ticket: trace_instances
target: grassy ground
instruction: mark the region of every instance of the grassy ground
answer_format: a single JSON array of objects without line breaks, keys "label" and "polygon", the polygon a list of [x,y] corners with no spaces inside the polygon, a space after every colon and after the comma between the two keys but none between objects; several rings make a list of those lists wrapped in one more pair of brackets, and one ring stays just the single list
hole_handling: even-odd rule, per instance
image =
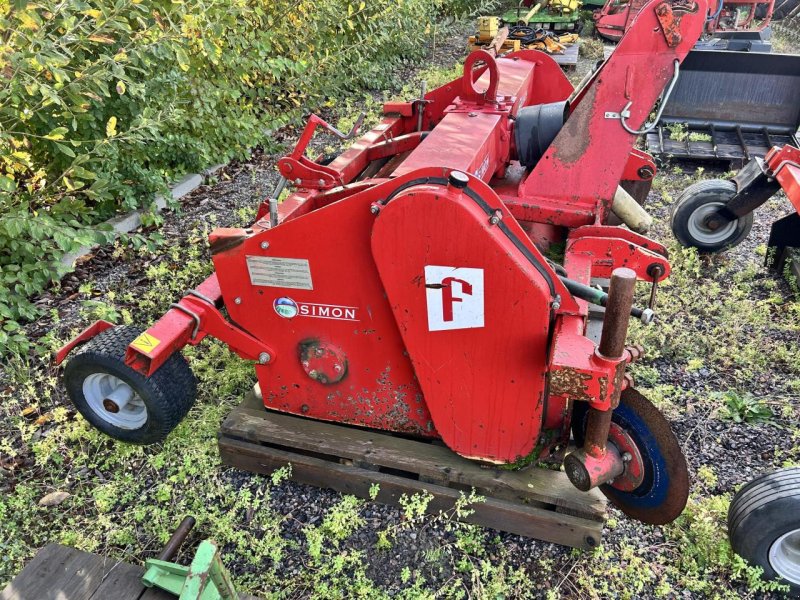
[{"label": "grassy ground", "polygon": [[[150,246],[127,243],[101,250],[72,277],[39,301],[51,314],[26,332],[42,346],[38,353],[3,363],[0,385],[0,588],[47,542],[60,542],[135,563],[156,554],[184,514],[197,516],[198,525],[186,546],[190,548],[201,538],[212,537],[224,545],[224,556],[240,589],[271,598],[399,597],[412,598],[731,598],[771,596],[755,571],[732,554],[725,535],[725,515],[732,492],[755,474],[800,461],[800,302],[796,288],[762,267],[769,222],[789,210],[785,199],[775,198],[760,214],[752,235],[742,246],[722,255],[707,258],[679,247],[671,238],[666,220],[670,203],[690,182],[723,173],[686,164],[663,165],[649,203],[657,224],[653,236],[669,247],[674,272],[660,293],[658,324],[648,328],[635,326],[631,337],[648,346],[647,358],[633,368],[639,386],[671,420],[689,460],[693,484],[690,503],[681,519],[664,528],[640,525],[611,509],[604,545],[593,552],[580,552],[458,523],[454,515],[422,516],[425,497],[410,498],[400,510],[289,482],[287,470],[265,478],[222,467],[216,451],[216,431],[221,420],[255,381],[251,369],[214,341],[185,352],[200,381],[198,404],[164,444],[144,449],[116,443],[91,429],[71,408],[48,354],[95,317],[145,325],[162,314],[169,304],[211,271],[204,241],[212,227],[246,225],[253,217],[253,207],[273,185],[275,156],[256,154],[250,163],[232,166],[216,181],[185,200],[180,214],[166,219],[162,242]],[[455,76],[462,45],[452,43],[434,56],[436,67],[425,73],[430,88]],[[329,107],[343,129],[362,107],[378,108],[374,94],[345,107]],[[412,97],[421,73],[412,67],[402,78],[408,85],[401,95]],[[42,500],[54,492],[65,492],[59,503],[43,507]],[[280,131],[278,139],[290,143],[297,131]],[[467,510],[470,497],[457,510]]]}]

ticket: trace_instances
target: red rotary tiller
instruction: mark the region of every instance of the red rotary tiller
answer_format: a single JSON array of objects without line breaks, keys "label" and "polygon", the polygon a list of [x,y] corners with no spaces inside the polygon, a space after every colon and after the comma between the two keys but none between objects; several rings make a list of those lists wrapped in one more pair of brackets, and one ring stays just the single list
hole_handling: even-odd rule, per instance
[{"label": "red rotary tiller", "polygon": [[[178,350],[210,335],[228,344],[241,358],[253,361],[266,408],[308,417],[442,440],[452,451],[475,460],[519,466],[542,459],[563,461],[570,480],[582,491],[599,486],[623,511],[647,523],[667,523],[684,508],[689,487],[685,460],[665,418],[632,387],[624,369],[641,351],[624,346],[630,315],[649,323],[653,310],[632,307],[636,279],[656,286],[670,271],[664,247],[633,231],[647,222],[647,215],[623,188],[636,195],[646,192],[656,169],[649,155],[632,149],[638,131],[702,30],[707,11],[705,0],[680,4],[655,0],[647,6],[612,55],[579,90],[575,90],[553,60],[539,51],[521,51],[496,59],[481,50],[468,56],[462,77],[409,102],[386,103],[383,120],[327,166],[303,155],[316,127],[333,128],[312,116],[294,151],[279,161],[280,174],[295,189],[283,202],[265,201],[252,227],[217,229],[209,238],[216,272],[175,304],[145,332],[98,322],[59,352],[59,362],[78,344],[94,338],[70,358],[63,375],[71,399],[89,422],[115,438],[143,444],[161,440],[189,410],[196,384]],[[590,303],[606,306],[599,345],[587,336]],[[547,260],[540,249],[565,241],[563,265]],[[610,278],[608,295],[591,285],[593,278]],[[612,211],[632,228],[607,226]],[[571,429],[578,448],[566,455]]]}]

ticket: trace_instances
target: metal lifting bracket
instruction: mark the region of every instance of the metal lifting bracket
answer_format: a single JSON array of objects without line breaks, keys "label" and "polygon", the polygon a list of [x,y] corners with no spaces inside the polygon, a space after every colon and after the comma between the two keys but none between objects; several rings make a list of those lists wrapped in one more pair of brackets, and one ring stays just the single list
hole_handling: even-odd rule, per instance
[{"label": "metal lifting bracket", "polygon": [[680,62],[677,58],[674,62],[674,73],[669,85],[659,102],[659,109],[652,123],[649,124],[645,123],[643,128],[639,130],[632,129],[628,124],[626,120],[631,116],[630,109],[634,102],[630,100],[620,112],[613,112],[609,111],[604,113],[605,119],[619,119],[624,129],[628,132],[634,135],[642,135],[654,130],[657,125],[666,106],[679,77],[680,69]]}]

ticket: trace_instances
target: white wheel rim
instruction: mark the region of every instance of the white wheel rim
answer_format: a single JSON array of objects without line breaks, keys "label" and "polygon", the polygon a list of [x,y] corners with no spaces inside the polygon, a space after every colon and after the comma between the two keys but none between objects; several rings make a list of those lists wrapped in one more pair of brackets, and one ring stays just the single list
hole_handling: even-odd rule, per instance
[{"label": "white wheel rim", "polygon": [[709,202],[698,207],[690,216],[687,224],[689,232],[693,239],[700,243],[707,244],[716,244],[723,242],[734,234],[737,226],[737,220],[732,221],[715,230],[710,229],[706,224],[707,219],[726,204],[722,202]]},{"label": "white wheel rim", "polygon": [[779,576],[793,584],[800,585],[800,529],[795,529],[785,534],[776,540],[769,549],[769,562],[773,569]]},{"label": "white wheel rim", "polygon": [[94,373],[85,378],[82,388],[84,397],[90,408],[96,415],[109,424],[121,429],[132,430],[141,428],[147,421],[147,409],[145,403],[132,387],[119,378],[106,373]]}]

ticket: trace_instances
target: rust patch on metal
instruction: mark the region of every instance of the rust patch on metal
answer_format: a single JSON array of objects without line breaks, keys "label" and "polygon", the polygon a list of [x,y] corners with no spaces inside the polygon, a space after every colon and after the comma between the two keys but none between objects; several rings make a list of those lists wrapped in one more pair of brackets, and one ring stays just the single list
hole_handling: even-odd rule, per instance
[{"label": "rust patch on metal", "polygon": [[591,142],[590,127],[592,116],[595,112],[594,107],[598,85],[592,85],[586,93],[576,111],[572,113],[559,133],[553,143],[554,157],[565,165],[578,162],[585,153]]},{"label": "rust patch on metal", "polygon": [[599,393],[599,400],[603,401],[607,398],[608,390],[608,381],[607,377],[598,377]]},{"label": "rust patch on metal", "polygon": [[[624,361],[619,363],[616,368],[613,383],[613,392],[611,398],[611,403],[612,409],[616,409],[620,402],[620,395],[625,377],[626,373],[626,364]],[[603,398],[606,398],[605,391],[602,387],[603,391]],[[605,385],[605,377],[603,383]]]},{"label": "rust patch on metal", "polygon": [[244,234],[232,235],[221,235],[211,240],[209,244],[209,251],[212,256],[225,252],[237,247],[247,240],[249,236],[243,233]]},{"label": "rust patch on metal", "polygon": [[576,400],[583,401],[590,401],[593,399],[589,392],[587,382],[592,379],[592,375],[569,367],[562,367],[552,372],[550,379],[550,392],[552,395],[563,396]]},{"label": "rust patch on metal", "polygon": [[656,16],[662,28],[663,34],[667,43],[670,48],[675,48],[681,43],[682,39],[680,28],[681,21],[684,14],[697,12],[698,6],[693,3],[676,4],[674,11],[671,2],[663,2],[655,8]]}]

